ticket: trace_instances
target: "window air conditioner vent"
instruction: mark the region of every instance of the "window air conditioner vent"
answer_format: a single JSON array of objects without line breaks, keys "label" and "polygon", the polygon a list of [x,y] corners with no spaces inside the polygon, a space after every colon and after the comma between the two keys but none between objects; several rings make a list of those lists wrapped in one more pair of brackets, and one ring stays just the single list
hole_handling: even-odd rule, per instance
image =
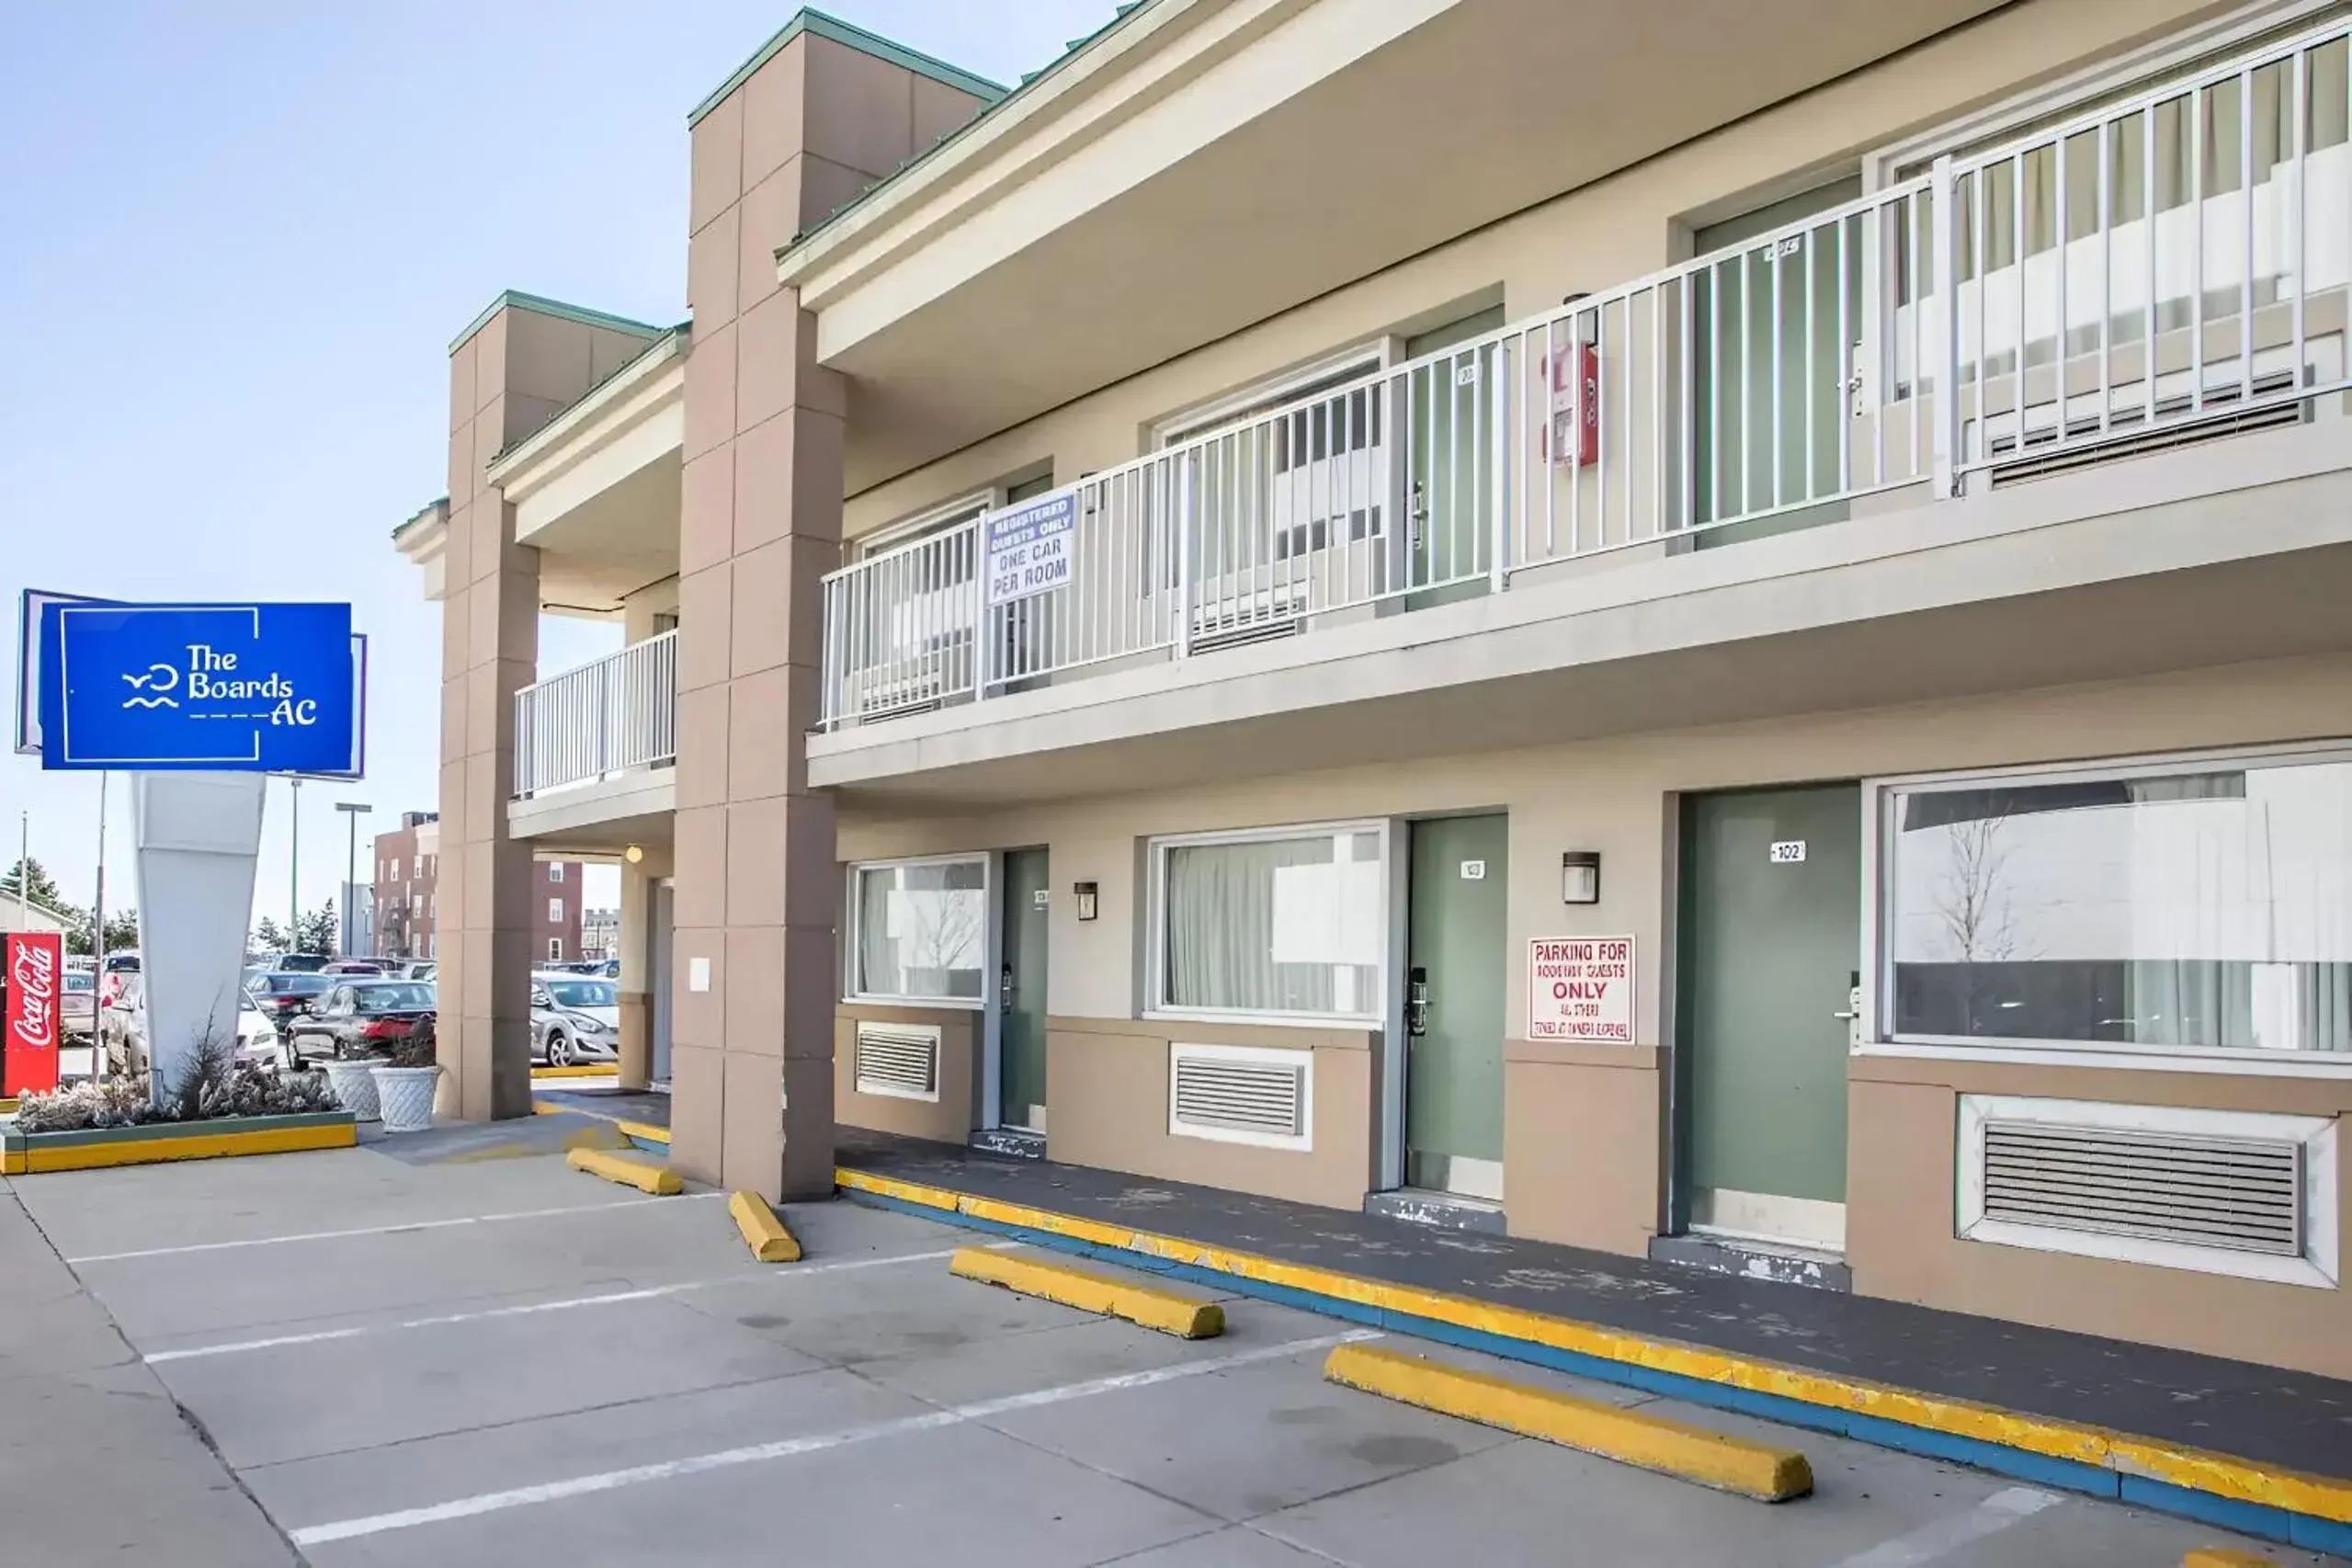
[{"label": "window air conditioner vent", "polygon": [[2289,1140],[2213,1138],[2017,1121],[1987,1121],[1983,1127],[1984,1218],[2023,1224],[2290,1256],[2303,1252],[2303,1143]]},{"label": "window air conditioner vent", "polygon": [[858,1024],[854,1052],[855,1083],[858,1092],[935,1102],[939,1098],[940,1031],[937,1026],[913,1026],[861,1020]]}]

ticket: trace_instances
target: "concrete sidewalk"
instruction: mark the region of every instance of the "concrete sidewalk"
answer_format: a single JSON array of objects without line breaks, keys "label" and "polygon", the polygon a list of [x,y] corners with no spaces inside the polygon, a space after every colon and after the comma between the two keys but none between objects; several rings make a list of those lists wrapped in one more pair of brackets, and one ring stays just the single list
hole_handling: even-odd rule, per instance
[{"label": "concrete sidewalk", "polygon": [[176,1568],[274,1568],[300,1562],[290,1546],[226,1467],[29,1217],[12,1187],[0,1182],[0,1519],[6,1519],[8,1562],[30,1564],[168,1563]]},{"label": "concrete sidewalk", "polygon": [[1096,1169],[1013,1158],[841,1128],[838,1184],[852,1195],[1050,1245],[1166,1272],[1483,1352],[2159,1510],[2310,1549],[2352,1556],[2352,1384],[2292,1371],[1802,1287],[1733,1278],[1520,1239],[1446,1230]]}]

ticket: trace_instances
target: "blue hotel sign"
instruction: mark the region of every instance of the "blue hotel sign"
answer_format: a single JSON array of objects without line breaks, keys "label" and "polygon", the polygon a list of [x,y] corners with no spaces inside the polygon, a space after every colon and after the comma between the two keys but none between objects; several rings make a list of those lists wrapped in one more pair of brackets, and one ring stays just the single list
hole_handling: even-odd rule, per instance
[{"label": "blue hotel sign", "polygon": [[343,604],[142,605],[50,603],[40,608],[40,677],[39,696],[43,769],[196,770],[325,773],[348,769],[355,753],[355,683],[349,606]]}]

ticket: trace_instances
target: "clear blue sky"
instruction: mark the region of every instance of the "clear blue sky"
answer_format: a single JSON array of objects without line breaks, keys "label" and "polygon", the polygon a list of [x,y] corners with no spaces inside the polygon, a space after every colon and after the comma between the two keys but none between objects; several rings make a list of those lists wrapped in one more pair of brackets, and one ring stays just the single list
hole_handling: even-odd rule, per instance
[{"label": "clear blue sky", "polygon": [[[333,895],[344,871],[345,836],[334,799],[370,801],[375,827],[437,804],[438,613],[387,540],[392,527],[446,489],[447,343],[501,290],[512,287],[663,324],[683,319],[688,110],[794,14],[791,5],[733,0],[405,0],[374,6],[285,0],[0,5],[0,318],[11,367],[0,381],[0,604],[12,643],[18,590],[28,585],[131,599],[347,598],[374,647],[369,778],[358,787],[303,789],[300,900],[308,908]],[[830,13],[1009,85],[1109,18],[1111,0],[834,0]],[[96,861],[97,781],[0,756],[0,863],[14,862],[20,809],[30,811],[32,849],[77,902],[88,903]],[[289,790],[273,784],[256,908],[282,919],[289,902]],[[543,620],[541,672],[554,673],[618,642],[608,626]],[[108,831],[109,905],[130,898],[127,791],[117,785]]]}]

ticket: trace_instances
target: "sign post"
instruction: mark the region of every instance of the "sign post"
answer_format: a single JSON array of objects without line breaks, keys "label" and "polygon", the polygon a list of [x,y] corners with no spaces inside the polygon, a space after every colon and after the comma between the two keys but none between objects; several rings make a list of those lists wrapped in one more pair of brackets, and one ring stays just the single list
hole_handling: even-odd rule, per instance
[{"label": "sign post", "polygon": [[233,1038],[268,773],[340,773],[354,767],[359,695],[347,604],[112,604],[50,598],[38,607],[38,737],[44,770],[131,771],[145,1036],[158,1098],[180,1088],[206,1042]]},{"label": "sign post", "polygon": [[28,1091],[51,1091],[58,1087],[62,1037],[62,939],[59,932],[8,932],[5,945],[6,1000],[4,1052],[0,1052],[0,1091],[14,1096]]}]

